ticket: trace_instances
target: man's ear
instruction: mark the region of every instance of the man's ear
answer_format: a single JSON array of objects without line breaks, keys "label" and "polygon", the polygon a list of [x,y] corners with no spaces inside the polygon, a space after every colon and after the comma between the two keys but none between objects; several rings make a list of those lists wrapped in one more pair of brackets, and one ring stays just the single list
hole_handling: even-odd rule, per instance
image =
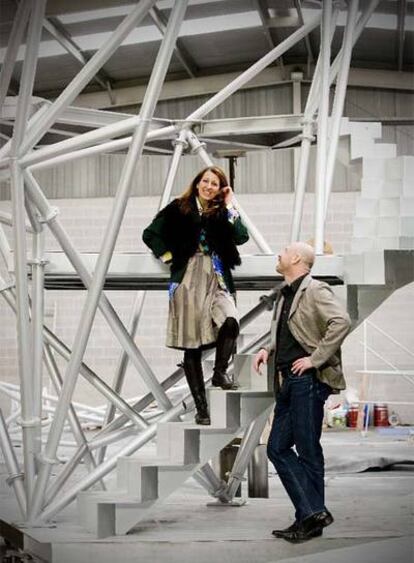
[{"label": "man's ear", "polygon": [[295,265],[301,262],[301,256],[298,254],[294,254],[291,259],[291,264],[294,265]]}]

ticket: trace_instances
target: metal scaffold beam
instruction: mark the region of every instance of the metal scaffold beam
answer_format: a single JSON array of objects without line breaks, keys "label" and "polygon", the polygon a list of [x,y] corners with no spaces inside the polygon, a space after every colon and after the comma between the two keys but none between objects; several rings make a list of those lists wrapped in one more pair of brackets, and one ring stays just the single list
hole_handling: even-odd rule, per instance
[{"label": "metal scaffold beam", "polygon": [[[317,253],[322,254],[325,216],[333,174],[353,46],[379,1],[372,0],[358,19],[358,0],[350,0],[342,47],[334,62],[330,65],[330,49],[337,13],[336,2],[323,2],[323,9],[307,20],[300,2],[294,2],[299,18],[298,29],[275,46],[268,22],[269,8],[267,2],[257,1],[256,5],[265,26],[270,51],[182,119],[154,119],[154,112],[174,52],[189,75],[195,76],[197,67],[181,43],[177,43],[189,0],[175,0],[167,22],[153,0],[138,1],[101,48],[88,60],[64,32],[45,18],[46,0],[22,0],[17,9],[12,35],[0,76],[0,103],[4,102],[9,86],[17,53],[27,27],[26,55],[23,66],[12,138],[0,149],[0,170],[11,179],[12,214],[1,213],[0,222],[13,230],[13,248],[0,224],[0,255],[7,268],[12,255],[14,279],[0,281],[0,294],[16,315],[19,363],[20,393],[23,445],[23,467],[16,457],[8,424],[0,410],[0,442],[12,487],[23,519],[30,524],[42,525],[75,499],[76,495],[97,483],[105,490],[104,478],[115,468],[119,458],[136,452],[156,436],[158,423],[177,421],[194,405],[187,389],[177,403],[172,387],[184,377],[181,367],[160,383],[135,341],[146,295],[144,291],[137,293],[128,327],[121,321],[104,289],[135,175],[146,144],[157,139],[169,139],[174,145],[158,208],[162,209],[170,201],[181,160],[187,153],[196,154],[204,165],[209,166],[214,162],[202,138],[232,132],[235,123],[207,121],[208,114],[277,60],[282,65],[282,56],[297,43],[304,41],[309,59],[314,59],[309,34],[321,25],[321,49],[303,117],[295,115],[279,116],[280,131],[302,135],[291,235],[293,241],[299,237],[311,146],[316,134],[318,140],[315,239]],[[37,145],[58,120],[76,109],[68,107],[92,79],[107,86],[107,77],[101,68],[121,45],[128,34],[148,16],[152,17],[163,36],[139,113],[135,116],[109,117],[94,129],[46,146]],[[92,267],[75,247],[56,208],[45,197],[37,171],[83,157],[122,149],[127,151],[99,254]],[[71,350],[45,323],[45,276],[47,257],[45,238],[48,232],[52,234],[87,292]],[[46,27],[84,66],[55,101],[32,106],[32,94],[42,25]],[[121,346],[110,386],[84,362],[84,358],[98,308]],[[247,429],[229,483],[225,488],[209,465],[202,466],[196,478],[212,494],[227,500],[232,499],[268,416],[267,409]],[[102,427],[91,439],[87,438],[74,396],[79,375],[104,397],[105,403],[101,413]],[[239,202],[234,202],[263,258],[273,257],[274,251]],[[129,362],[146,386],[145,396],[129,402],[122,395]],[[71,428],[75,452],[53,480],[52,472],[65,428]],[[275,133],[276,121],[262,116],[243,126],[251,132]],[[52,407],[44,404],[41,388],[48,375],[57,394]],[[241,328],[270,306],[265,300],[241,318]],[[46,442],[43,447],[41,422],[44,412],[51,417]],[[334,104],[329,125],[329,88],[337,77]],[[74,482],[70,481],[83,459],[89,472]],[[249,352],[266,341],[268,334],[260,336],[244,349]],[[128,436],[128,441],[114,455],[108,446],[119,443]],[[154,403],[157,409],[152,418],[142,411]],[[273,290],[266,299],[271,302],[276,294]],[[56,356],[66,365],[63,372]],[[27,237],[31,237],[31,250],[27,246]]]}]

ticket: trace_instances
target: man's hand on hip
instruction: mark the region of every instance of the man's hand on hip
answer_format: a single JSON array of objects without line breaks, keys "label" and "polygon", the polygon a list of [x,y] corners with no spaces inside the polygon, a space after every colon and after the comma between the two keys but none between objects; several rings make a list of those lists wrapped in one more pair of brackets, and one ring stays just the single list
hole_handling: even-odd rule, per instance
[{"label": "man's hand on hip", "polygon": [[306,371],[313,368],[314,366],[312,365],[310,357],[304,357],[296,360],[292,364],[292,369],[291,367],[292,372],[296,375],[301,375]]},{"label": "man's hand on hip", "polygon": [[262,375],[260,371],[260,368],[262,364],[267,364],[269,353],[266,349],[262,349],[255,355],[253,366],[256,372],[260,375]]}]

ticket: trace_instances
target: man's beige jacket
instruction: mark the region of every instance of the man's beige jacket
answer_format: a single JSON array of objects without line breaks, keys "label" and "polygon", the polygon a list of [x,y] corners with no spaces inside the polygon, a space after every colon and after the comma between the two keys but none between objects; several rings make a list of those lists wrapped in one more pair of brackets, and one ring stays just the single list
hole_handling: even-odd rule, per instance
[{"label": "man's beige jacket", "polygon": [[[317,377],[338,392],[346,387],[342,369],[340,346],[350,330],[351,324],[349,316],[336,297],[329,285],[314,279],[308,274],[303,280],[296,293],[290,310],[288,322],[289,328],[294,337],[304,349],[309,353],[312,364],[317,370]],[[277,328],[284,300],[281,293],[275,303],[271,326],[271,342],[267,350],[275,359],[277,347]]]}]

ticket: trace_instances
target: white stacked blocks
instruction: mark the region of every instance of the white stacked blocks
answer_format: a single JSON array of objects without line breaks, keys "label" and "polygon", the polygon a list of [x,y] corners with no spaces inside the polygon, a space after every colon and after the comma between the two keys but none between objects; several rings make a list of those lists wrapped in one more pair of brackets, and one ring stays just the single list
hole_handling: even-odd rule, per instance
[{"label": "white stacked blocks", "polygon": [[385,158],[380,156],[376,158],[363,158],[363,177],[361,181],[361,195],[357,201],[351,252],[359,254],[365,252],[389,249],[406,250],[414,248],[414,157],[408,156]]}]

